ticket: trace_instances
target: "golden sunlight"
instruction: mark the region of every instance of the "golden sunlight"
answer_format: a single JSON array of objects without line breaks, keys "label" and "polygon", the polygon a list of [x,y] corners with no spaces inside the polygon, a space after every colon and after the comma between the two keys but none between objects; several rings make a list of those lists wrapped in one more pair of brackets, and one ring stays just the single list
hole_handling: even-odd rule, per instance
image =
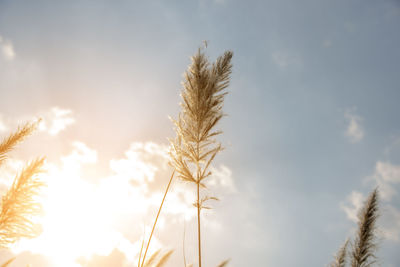
[{"label": "golden sunlight", "polygon": [[[153,192],[149,195],[150,188],[132,185],[132,179],[152,181],[157,171],[156,164],[167,161],[164,152],[165,148],[152,143],[143,144],[137,143],[132,145],[131,149],[126,153],[127,158],[110,161],[110,166],[115,175],[101,177],[97,183],[85,180],[82,173],[86,165],[97,163],[97,155],[96,151],[79,142],[75,142],[73,151],[68,155],[61,158],[61,164],[47,162],[44,177],[47,183],[42,199],[44,212],[41,222],[44,232],[37,238],[30,240],[23,240],[14,248],[14,252],[30,251],[44,255],[50,259],[55,266],[81,266],[76,260],[87,260],[94,255],[107,256],[116,248],[124,254],[129,262],[136,262],[140,248],[142,235],[134,240],[130,240],[122,234],[120,226],[128,217],[136,219],[136,227],[145,223],[149,226],[152,221],[144,221],[145,212],[154,211],[162,196],[160,192]],[[165,214],[186,214],[190,217],[194,216],[193,209],[188,205],[183,205],[178,196],[185,192],[178,186],[175,191],[169,197],[169,207],[164,210]],[[162,246],[155,240],[151,252]],[[130,169],[125,168],[129,165]]]}]

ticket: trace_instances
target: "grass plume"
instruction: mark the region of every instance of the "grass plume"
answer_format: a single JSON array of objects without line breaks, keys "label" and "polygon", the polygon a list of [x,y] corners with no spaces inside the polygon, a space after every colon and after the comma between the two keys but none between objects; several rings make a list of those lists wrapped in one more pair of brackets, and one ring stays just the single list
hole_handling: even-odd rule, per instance
[{"label": "grass plume", "polygon": [[218,265],[217,267],[223,267],[227,266],[230,260],[228,259],[226,260],[225,260]]},{"label": "grass plume", "polygon": [[[41,231],[40,226],[32,221],[33,217],[41,213],[41,205],[37,199],[40,189],[46,184],[37,176],[42,170],[44,162],[44,158],[40,158],[29,163],[15,178],[11,186],[6,193],[2,196],[0,210],[0,247],[7,247],[22,238],[33,238],[40,234]],[[4,162],[7,157],[7,153],[16,147],[16,145],[22,141],[36,129],[40,121],[40,119],[32,123],[27,123],[17,129],[17,131],[11,134],[2,141],[0,145],[0,165]]]},{"label": "grass plume", "polygon": [[8,267],[15,259],[15,257],[14,257],[10,259],[5,262],[0,266],[2,267]]},{"label": "grass plume", "polygon": [[194,205],[197,209],[198,247],[198,257],[199,267],[201,267],[201,209],[209,207],[203,206],[207,200],[214,199],[206,196],[201,199],[200,188],[205,187],[204,180],[211,175],[209,168],[217,153],[221,151],[221,144],[213,138],[222,132],[213,129],[223,116],[222,109],[224,98],[226,94],[225,89],[228,87],[232,68],[231,60],[234,53],[228,51],[218,58],[215,63],[211,64],[201,48],[197,53],[191,59],[191,64],[185,74],[181,96],[182,100],[181,105],[182,110],[177,120],[173,120],[175,125],[176,136],[175,140],[171,140],[171,151],[170,149],[171,162],[181,179],[196,184],[197,200]]},{"label": "grass plume", "polygon": [[155,267],[160,267],[164,266],[172,254],[173,252],[173,250],[170,250],[168,251],[161,256],[157,263],[156,265],[155,263]]},{"label": "grass plume", "polygon": [[375,231],[376,233],[376,223],[378,216],[378,189],[375,189],[369,196],[366,201],[363,207],[358,216],[359,217],[358,228],[354,242],[351,255],[352,257],[351,267],[363,267],[370,266],[374,263],[376,258],[375,253],[376,248],[377,248]]},{"label": "grass plume", "polygon": [[165,265],[172,254],[173,252],[173,250],[169,250],[161,255],[160,257],[160,254],[161,250],[157,250],[157,251],[153,253],[145,263],[143,263],[143,266],[146,267],[161,267]]},{"label": "grass plume", "polygon": [[17,129],[17,131],[13,133],[3,140],[0,145],[0,165],[2,165],[7,158],[7,153],[14,149],[18,143],[22,141],[34,131],[37,127],[41,120],[40,119],[35,122],[31,123],[27,123]]},{"label": "grass plume", "polygon": [[330,264],[330,267],[344,267],[346,266],[347,248],[349,242],[347,239],[345,242],[338,251],[335,256],[334,260],[335,261]]},{"label": "grass plume", "polygon": [[155,263],[156,259],[158,256],[161,250],[158,250],[152,254],[149,259],[145,262],[143,266],[146,267],[150,267]]},{"label": "grass plume", "polygon": [[32,238],[37,236],[40,232],[40,227],[30,220],[33,216],[40,214],[41,210],[41,204],[36,199],[36,197],[39,193],[40,189],[44,186],[44,182],[38,178],[37,174],[41,172],[44,161],[44,159],[42,158],[33,161],[17,175],[12,185],[7,192],[2,198],[0,218],[0,247],[6,247],[11,244],[22,238]]}]

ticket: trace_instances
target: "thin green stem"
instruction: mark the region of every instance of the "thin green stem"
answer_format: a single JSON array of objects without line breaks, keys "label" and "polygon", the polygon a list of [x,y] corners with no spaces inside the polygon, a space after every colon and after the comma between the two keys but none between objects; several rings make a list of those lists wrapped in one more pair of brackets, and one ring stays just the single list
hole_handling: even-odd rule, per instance
[{"label": "thin green stem", "polygon": [[152,229],[145,251],[142,261],[141,267],[145,266],[144,265],[145,260],[150,243],[156,226],[161,210],[164,203],[165,199],[170,187],[172,181],[175,173],[175,170],[174,170],[171,175],[171,177],[169,181],[168,185],[165,192],[160,206],[154,223]]}]

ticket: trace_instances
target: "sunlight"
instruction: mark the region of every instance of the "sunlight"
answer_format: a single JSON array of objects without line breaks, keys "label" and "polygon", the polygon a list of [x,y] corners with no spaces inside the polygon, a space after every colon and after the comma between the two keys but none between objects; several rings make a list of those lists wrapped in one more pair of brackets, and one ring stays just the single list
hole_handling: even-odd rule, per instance
[{"label": "sunlight", "polygon": [[[142,229],[132,240],[122,234],[126,231],[125,227],[141,229],[144,223],[148,227],[153,221],[144,221],[146,214],[153,215],[162,196],[161,192],[151,188],[147,185],[149,181],[154,181],[156,174],[160,175],[156,164],[163,166],[166,165],[165,147],[152,143],[133,143],[122,159],[113,159],[108,162],[113,175],[101,177],[95,182],[85,179],[83,172],[86,165],[97,163],[97,152],[80,142],[74,142],[72,152],[68,155],[62,157],[59,164],[47,162],[45,166],[47,170],[43,177],[47,182],[47,186],[44,191],[43,202],[44,215],[41,219],[43,233],[37,238],[30,240],[23,240],[14,248],[14,252],[30,251],[34,253],[42,254],[49,258],[55,266],[79,266],[77,259],[87,260],[94,255],[107,256],[116,248],[125,254],[128,261],[132,263],[137,261],[137,255],[140,250]],[[195,211],[191,206],[194,195],[182,186],[177,184],[168,196],[168,204],[163,211],[160,222],[160,228],[163,228],[163,217],[170,214],[191,218],[195,217]],[[162,245],[155,238],[151,251],[158,249]],[[135,225],[129,226],[126,221],[133,220]],[[182,201],[182,197],[189,201]]]},{"label": "sunlight", "polygon": [[111,183],[107,177],[101,184],[93,184],[81,178],[81,163],[94,163],[96,159],[95,151],[91,150],[81,143],[74,143],[75,149],[69,156],[62,158],[62,169],[48,162],[45,177],[48,183],[43,201],[44,215],[42,219],[43,233],[37,239],[22,241],[17,251],[27,250],[46,255],[58,266],[77,266],[76,258],[87,258],[94,254],[107,255],[116,247],[122,251],[131,249],[130,254],[135,254],[134,244],[126,240],[115,228],[116,220],[123,214],[140,207],[134,204],[146,202],[142,195],[141,201],[134,202],[134,187],[125,185],[123,180],[115,180]]}]

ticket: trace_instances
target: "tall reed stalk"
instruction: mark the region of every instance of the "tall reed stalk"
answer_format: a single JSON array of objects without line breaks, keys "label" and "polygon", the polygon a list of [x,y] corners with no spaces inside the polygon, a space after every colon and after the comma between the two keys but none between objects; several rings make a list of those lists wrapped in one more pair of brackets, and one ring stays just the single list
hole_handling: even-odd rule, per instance
[{"label": "tall reed stalk", "polygon": [[210,208],[204,205],[206,201],[217,198],[206,196],[201,196],[201,189],[206,187],[204,183],[205,179],[212,174],[209,170],[210,166],[218,152],[222,149],[221,144],[213,138],[222,132],[213,129],[223,116],[222,109],[223,101],[226,94],[224,90],[228,87],[232,68],[231,60],[233,55],[232,51],[228,51],[218,58],[214,64],[210,64],[202,49],[199,49],[197,53],[192,58],[192,62],[185,74],[181,96],[182,100],[181,105],[182,110],[177,120],[173,120],[175,125],[176,137],[171,143],[171,151],[170,149],[171,162],[180,178],[185,181],[195,184],[197,201],[193,204],[197,209],[198,262],[200,267],[202,258],[201,253],[201,210]]}]

